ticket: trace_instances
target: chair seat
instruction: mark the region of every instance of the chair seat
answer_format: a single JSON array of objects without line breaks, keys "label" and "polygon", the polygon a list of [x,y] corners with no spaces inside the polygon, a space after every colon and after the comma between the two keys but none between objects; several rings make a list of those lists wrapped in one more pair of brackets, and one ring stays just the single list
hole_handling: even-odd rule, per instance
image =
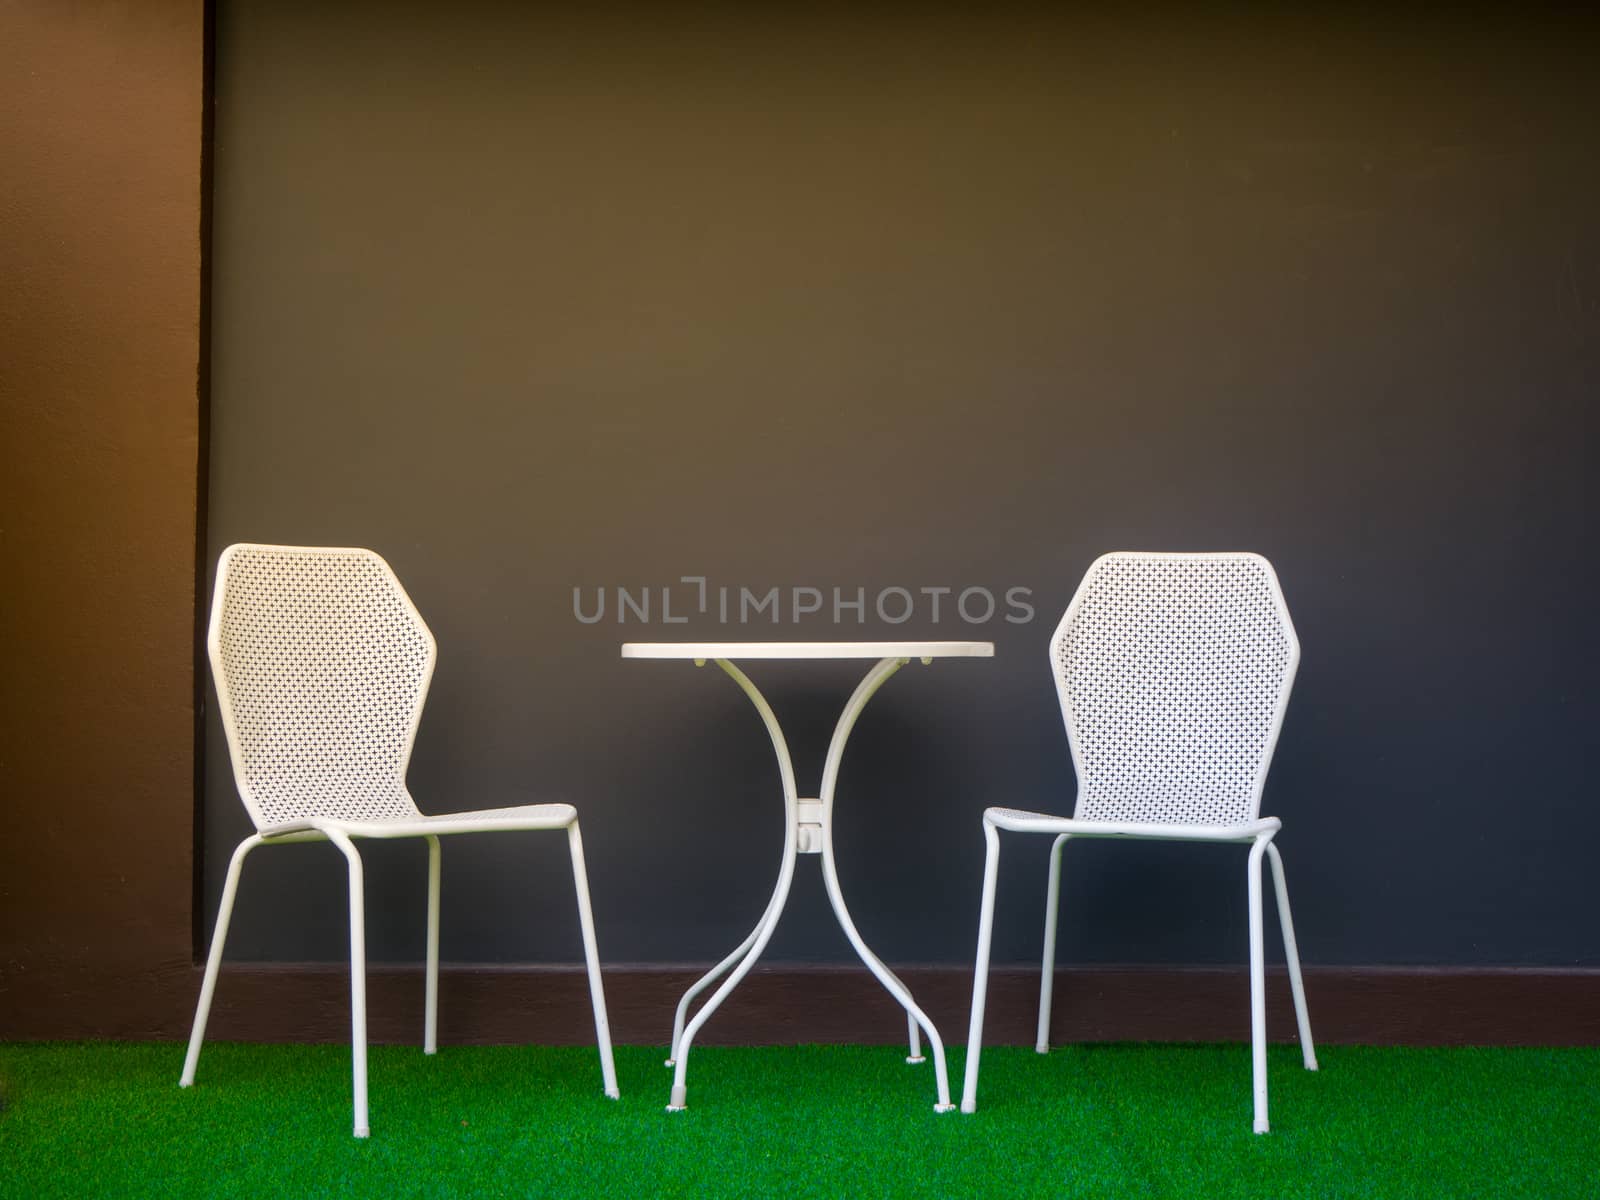
[{"label": "chair seat", "polygon": [[1069,834],[1074,836],[1196,841],[1251,841],[1261,833],[1274,832],[1281,828],[1281,822],[1275,817],[1261,818],[1254,821],[1225,825],[1174,824],[1086,820],[1002,807],[993,807],[985,810],[985,820],[1001,829],[1018,832]]},{"label": "chair seat", "polygon": [[353,838],[396,838],[481,832],[558,829],[571,825],[577,818],[575,806],[563,803],[548,803],[429,815],[419,813],[409,818],[371,821],[345,821],[323,818],[312,821],[298,821],[261,829],[263,837],[336,829]]}]

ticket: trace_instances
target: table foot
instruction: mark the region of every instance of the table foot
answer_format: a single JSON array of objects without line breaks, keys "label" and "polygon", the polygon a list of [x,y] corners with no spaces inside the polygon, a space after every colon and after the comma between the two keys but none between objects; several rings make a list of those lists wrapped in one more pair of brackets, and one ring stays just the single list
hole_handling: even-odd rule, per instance
[{"label": "table foot", "polygon": [[674,1086],[671,1091],[670,1101],[666,1111],[682,1111],[687,1107],[686,1094],[686,1086]]},{"label": "table foot", "polygon": [[933,1107],[935,1113],[940,1114],[948,1113],[954,1111],[956,1106],[952,1103],[948,1103],[940,1104],[936,1103]]},{"label": "table foot", "polygon": [[904,1061],[910,1065],[916,1065],[926,1062],[926,1056],[922,1055],[907,1056]]},{"label": "table foot", "polygon": [[670,1069],[676,1067],[676,1060],[672,1058],[668,1058],[664,1063],[665,1067]]}]

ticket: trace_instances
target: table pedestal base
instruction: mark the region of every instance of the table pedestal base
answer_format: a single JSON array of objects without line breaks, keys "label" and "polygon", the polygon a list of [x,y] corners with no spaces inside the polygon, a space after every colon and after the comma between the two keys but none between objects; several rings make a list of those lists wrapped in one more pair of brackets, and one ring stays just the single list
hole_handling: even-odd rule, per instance
[{"label": "table pedestal base", "polygon": [[[787,743],[768,702],[734,663],[721,658],[714,660],[746,693],[765,723],[774,748],[782,779],[787,819],[782,864],[775,889],[760,920],[742,942],[684,993],[676,1012],[668,1066],[676,1069],[668,1111],[682,1111],[687,1105],[686,1070],[690,1046],[703,1025],[751,969],[767,945],[786,904],[798,854],[820,854],[826,892],[838,922],[863,963],[907,1013],[908,1063],[924,1063],[920,1035],[926,1034],[936,1073],[936,1113],[952,1111],[943,1043],[937,1031],[901,981],[864,942],[851,917],[838,882],[832,839],[831,817],[838,770],[847,737],[866,703],[884,682],[910,660],[903,658],[885,658],[877,662],[857,687],[838,720],[829,747],[818,799],[799,799]],[[692,1001],[720,978],[724,981],[686,1025],[687,1014]]]}]

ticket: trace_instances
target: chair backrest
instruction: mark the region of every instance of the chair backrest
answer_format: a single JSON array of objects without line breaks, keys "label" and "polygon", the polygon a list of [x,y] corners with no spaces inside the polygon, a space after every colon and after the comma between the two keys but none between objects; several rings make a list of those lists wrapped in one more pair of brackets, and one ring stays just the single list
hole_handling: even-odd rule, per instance
[{"label": "chair backrest", "polygon": [[315,817],[354,821],[415,817],[418,811],[405,786],[406,771],[436,657],[435,640],[389,566],[377,553],[363,549],[235,544],[221,553],[208,633],[209,658],[240,797],[259,828]]},{"label": "chair backrest", "polygon": [[1083,820],[1224,826],[1254,820],[1298,664],[1299,646],[1274,569],[1266,559],[1250,553],[1181,554],[1120,552],[1101,556],[1088,570],[1051,641],[1051,660],[1079,782],[1075,816]]}]

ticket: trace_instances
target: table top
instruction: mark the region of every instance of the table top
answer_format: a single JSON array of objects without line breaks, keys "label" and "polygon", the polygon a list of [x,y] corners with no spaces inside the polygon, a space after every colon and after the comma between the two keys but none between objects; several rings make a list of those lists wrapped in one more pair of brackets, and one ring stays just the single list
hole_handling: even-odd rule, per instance
[{"label": "table top", "polygon": [[994,643],[985,641],[815,641],[808,642],[747,641],[743,642],[625,642],[621,648],[621,657],[636,659],[746,659],[848,659],[990,657],[994,656]]}]

